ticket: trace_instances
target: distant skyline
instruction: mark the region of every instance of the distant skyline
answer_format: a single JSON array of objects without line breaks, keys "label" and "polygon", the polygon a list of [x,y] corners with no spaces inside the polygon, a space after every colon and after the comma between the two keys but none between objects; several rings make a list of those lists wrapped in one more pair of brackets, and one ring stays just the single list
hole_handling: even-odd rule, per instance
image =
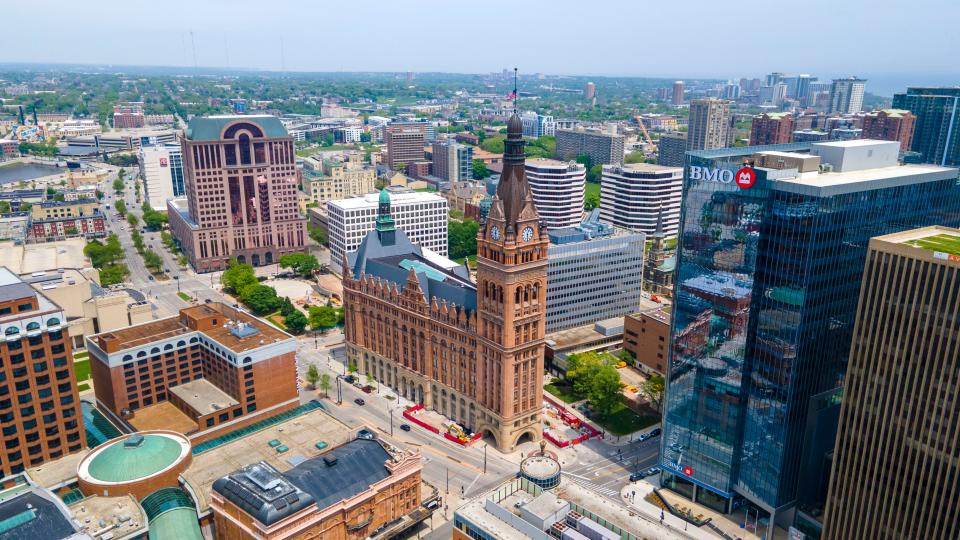
[{"label": "distant skyline", "polygon": [[222,67],[315,72],[358,71],[484,73],[518,65],[523,72],[567,75],[684,78],[720,78],[759,77],[771,71],[814,74],[823,80],[852,74],[868,79],[867,92],[888,96],[911,85],[960,85],[960,70],[950,60],[960,48],[954,25],[960,14],[960,3],[925,0],[882,4],[867,0],[811,0],[788,9],[757,0],[664,2],[541,0],[516,2],[489,0],[481,5],[441,0],[412,0],[335,2],[223,0],[144,2],[100,0],[93,4],[56,0],[6,3],[4,37],[10,46],[0,49],[0,62]]}]

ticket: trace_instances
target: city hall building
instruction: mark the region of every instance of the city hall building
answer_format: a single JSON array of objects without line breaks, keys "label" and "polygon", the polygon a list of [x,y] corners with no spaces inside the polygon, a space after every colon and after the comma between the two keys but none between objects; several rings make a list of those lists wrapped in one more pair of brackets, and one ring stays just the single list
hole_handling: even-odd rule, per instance
[{"label": "city hall building", "polygon": [[849,354],[868,242],[872,237],[934,224],[956,226],[960,220],[960,186],[956,169],[927,165],[899,165],[899,142],[856,140],[850,141],[690,151],[687,156],[675,280],[675,294],[660,463],[663,485],[725,513],[746,505],[770,521],[766,536],[772,538],[774,524],[814,535],[819,530],[839,412],[840,395]]},{"label": "city hall building", "polygon": [[414,243],[394,224],[389,191],[381,194],[375,231],[370,232],[343,267],[347,356],[352,363],[408,398],[451,418],[467,430],[492,437],[497,448],[509,452],[521,439],[540,440],[548,243],[547,230],[539,217],[525,173],[521,119],[515,114],[509,120],[504,159],[504,169],[488,215],[478,234],[477,281],[473,282],[468,269]]}]

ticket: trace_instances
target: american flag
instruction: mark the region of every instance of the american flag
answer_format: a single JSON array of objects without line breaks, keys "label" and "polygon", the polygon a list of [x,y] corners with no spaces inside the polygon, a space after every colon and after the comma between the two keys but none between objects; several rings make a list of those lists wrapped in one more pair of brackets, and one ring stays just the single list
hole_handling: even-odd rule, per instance
[{"label": "american flag", "polygon": [[510,100],[515,100],[517,97],[517,93],[515,90],[510,92],[505,96],[505,99]]}]

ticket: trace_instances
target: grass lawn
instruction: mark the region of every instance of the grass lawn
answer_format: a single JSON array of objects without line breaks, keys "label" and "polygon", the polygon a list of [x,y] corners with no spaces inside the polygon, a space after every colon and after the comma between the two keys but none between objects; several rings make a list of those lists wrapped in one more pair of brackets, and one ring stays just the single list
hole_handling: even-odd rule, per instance
[{"label": "grass lawn", "polygon": [[575,394],[571,386],[558,382],[554,382],[544,386],[544,388],[547,392],[563,401],[565,403],[573,403],[585,399]]},{"label": "grass lawn", "polygon": [[463,265],[465,260],[469,261],[468,267],[472,269],[476,268],[477,255],[470,255],[469,257],[457,259],[454,261]]},{"label": "grass lawn", "polygon": [[82,392],[90,389],[91,388],[89,384],[85,383],[82,383],[78,385],[78,392]]},{"label": "grass lawn", "polygon": [[88,359],[82,360],[75,360],[74,362],[75,376],[78,381],[86,380],[90,378],[90,363]]},{"label": "grass lawn", "polygon": [[594,194],[600,197],[601,188],[601,184],[594,182],[585,182],[585,196],[590,196],[588,195]]},{"label": "grass lawn", "polygon": [[960,236],[948,234],[941,234],[904,242],[910,245],[931,251],[936,251],[954,255],[960,255]]},{"label": "grass lawn", "polygon": [[182,292],[177,292],[177,296],[181,298],[183,300],[187,302],[190,302],[194,299],[189,294]]},{"label": "grass lawn", "polygon": [[266,320],[281,330],[285,331],[287,330],[284,324],[284,317],[278,312],[266,316]]},{"label": "grass lawn", "polygon": [[655,424],[660,420],[657,416],[651,415],[641,415],[632,410],[622,402],[614,407],[613,411],[609,414],[604,416],[595,415],[590,418],[601,426],[607,431],[615,435],[626,435]]},{"label": "grass lawn", "polygon": [[75,360],[85,359],[89,358],[89,352],[87,351],[80,351],[78,352],[74,352],[73,356]]}]

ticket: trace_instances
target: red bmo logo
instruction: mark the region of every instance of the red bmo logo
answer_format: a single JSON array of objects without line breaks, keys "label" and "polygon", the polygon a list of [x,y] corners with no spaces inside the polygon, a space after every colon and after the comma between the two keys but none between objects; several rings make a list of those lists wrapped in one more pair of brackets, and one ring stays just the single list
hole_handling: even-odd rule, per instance
[{"label": "red bmo logo", "polygon": [[693,472],[694,472],[692,468],[690,467],[684,467],[683,472],[684,475],[688,476],[692,476]]},{"label": "red bmo logo", "polygon": [[752,168],[744,167],[736,171],[734,178],[738,187],[742,189],[747,189],[752,187],[756,180],[756,173]]}]

